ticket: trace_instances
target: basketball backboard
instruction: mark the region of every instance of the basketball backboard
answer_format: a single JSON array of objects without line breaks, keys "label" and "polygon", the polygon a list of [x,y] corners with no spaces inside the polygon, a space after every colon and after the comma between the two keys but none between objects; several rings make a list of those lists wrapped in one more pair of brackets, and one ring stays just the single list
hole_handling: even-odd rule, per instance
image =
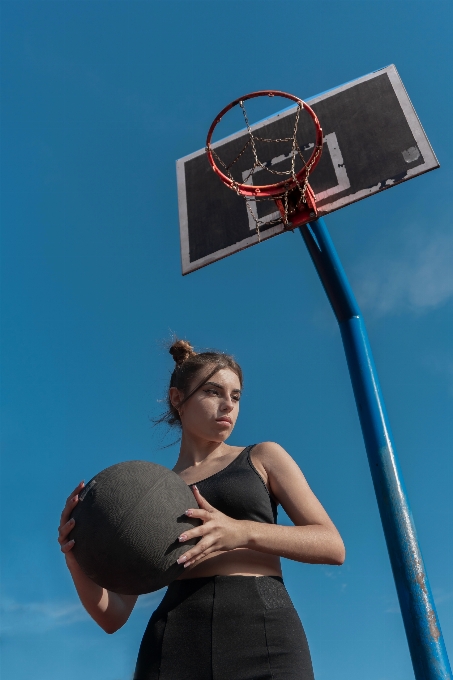
[{"label": "basketball backboard", "polygon": [[[323,152],[320,162],[308,179],[315,194],[319,217],[438,167],[438,162],[394,65],[382,69],[305,100],[317,114],[323,130]],[[242,198],[223,184],[211,169],[204,148],[177,161],[177,174],[182,266],[182,273],[186,274],[259,242],[256,225]],[[261,135],[274,138],[287,136],[292,133],[296,107],[290,107],[250,127]],[[283,223],[266,226],[266,220],[275,220],[279,214],[274,203],[253,202],[250,207],[264,223],[260,228],[261,241],[284,232]],[[243,147],[248,135],[246,128],[211,145],[217,150],[234,158]],[[312,146],[313,129],[308,118],[299,124],[298,143],[306,151]],[[239,170],[245,178],[253,164],[249,153],[244,153],[239,160]],[[267,162],[271,165],[281,162],[279,147],[269,144]],[[260,185],[258,171],[251,180]]]}]

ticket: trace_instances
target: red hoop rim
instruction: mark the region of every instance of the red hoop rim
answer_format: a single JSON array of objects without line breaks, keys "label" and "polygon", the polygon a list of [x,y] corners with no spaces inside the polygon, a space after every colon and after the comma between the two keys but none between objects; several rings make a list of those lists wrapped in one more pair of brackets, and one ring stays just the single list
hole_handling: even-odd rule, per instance
[{"label": "red hoop rim", "polygon": [[[269,90],[254,92],[238,98],[225,107],[215,118],[209,129],[206,142],[206,150],[207,156],[212,168],[224,183],[231,188],[235,189],[239,193],[244,196],[254,197],[258,194],[264,197],[274,197],[279,196],[305,181],[307,168],[310,168],[310,172],[315,168],[321,157],[323,142],[323,133],[318,119],[312,108],[301,99],[293,95],[281,91]],[[289,179],[273,184],[259,186],[237,183],[223,173],[218,167],[214,159],[211,149],[211,141],[214,130],[222,118],[228,111],[241,102],[261,96],[277,96],[286,98],[299,104],[305,109],[312,119],[315,125],[316,131],[316,139],[314,149],[310,158],[300,171],[295,176],[297,180]]]}]

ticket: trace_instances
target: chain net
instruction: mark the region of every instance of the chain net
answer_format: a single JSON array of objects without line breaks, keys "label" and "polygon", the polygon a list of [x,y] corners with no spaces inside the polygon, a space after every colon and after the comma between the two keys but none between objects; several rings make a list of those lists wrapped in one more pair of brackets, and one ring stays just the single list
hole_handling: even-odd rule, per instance
[{"label": "chain net", "polygon": [[[242,110],[248,134],[248,141],[231,163],[225,163],[211,146],[211,152],[217,161],[231,181],[231,187],[239,196],[245,200],[248,211],[255,223],[258,240],[260,240],[260,228],[264,225],[268,227],[283,223],[286,228],[291,228],[291,214],[302,205],[306,203],[306,195],[310,171],[317,161],[323,148],[317,147],[308,165],[305,160],[297,138],[300,115],[303,108],[302,104],[298,102],[292,134],[288,137],[268,139],[252,131],[243,101],[238,102]],[[252,176],[259,169],[265,170],[272,175],[276,176],[275,183],[288,180],[288,184],[284,184],[280,195],[271,197],[255,195],[251,197],[243,195],[239,188],[239,184],[252,184]],[[291,143],[290,153],[283,157],[290,161],[290,167],[286,170],[272,168],[270,161],[262,162],[258,157],[257,142],[264,143]],[[259,219],[255,201],[274,201],[279,198],[283,207],[278,218],[272,219]],[[249,148],[253,155],[253,165],[240,182],[234,178],[233,173],[234,167]],[[296,161],[299,159],[305,168],[304,178],[302,182],[297,178]]]}]

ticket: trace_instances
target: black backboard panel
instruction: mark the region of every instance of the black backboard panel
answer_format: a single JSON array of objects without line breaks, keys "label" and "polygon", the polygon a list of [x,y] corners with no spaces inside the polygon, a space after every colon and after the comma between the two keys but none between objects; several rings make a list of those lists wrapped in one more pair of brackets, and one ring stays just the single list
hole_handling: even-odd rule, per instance
[{"label": "black backboard panel", "polygon": [[[389,67],[307,100],[316,113],[323,128],[324,144],[321,161],[310,177],[310,183],[315,193],[319,214],[324,215],[435,168],[439,165],[394,66]],[[224,185],[212,170],[203,149],[177,161],[178,192],[181,236],[182,269],[185,274],[258,242],[254,221],[247,211],[244,200]],[[251,127],[262,136],[278,137],[291,136],[294,125],[295,108],[290,108]],[[243,130],[213,145],[222,158],[233,160],[247,141],[247,132]],[[312,122],[306,114],[299,122],[298,144],[309,153],[315,137]],[[259,202],[251,204],[259,217],[271,219],[277,216],[274,202]],[[251,151],[246,151],[235,166],[241,175],[254,166]],[[283,232],[283,224],[261,227],[261,240]],[[266,144],[264,161],[271,161],[282,153],[278,144]],[[257,185],[276,181],[264,176],[267,171],[259,171],[252,178]]]}]

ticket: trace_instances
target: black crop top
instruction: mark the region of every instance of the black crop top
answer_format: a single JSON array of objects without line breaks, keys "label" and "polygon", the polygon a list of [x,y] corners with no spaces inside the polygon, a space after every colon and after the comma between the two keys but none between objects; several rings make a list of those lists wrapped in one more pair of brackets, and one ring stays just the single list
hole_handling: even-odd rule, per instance
[{"label": "black crop top", "polygon": [[215,508],[234,519],[245,520],[274,524],[277,522],[277,505],[270,495],[263,479],[254,466],[250,458],[250,452],[254,445],[246,447],[228,466],[207,478],[196,483],[201,495]]}]

